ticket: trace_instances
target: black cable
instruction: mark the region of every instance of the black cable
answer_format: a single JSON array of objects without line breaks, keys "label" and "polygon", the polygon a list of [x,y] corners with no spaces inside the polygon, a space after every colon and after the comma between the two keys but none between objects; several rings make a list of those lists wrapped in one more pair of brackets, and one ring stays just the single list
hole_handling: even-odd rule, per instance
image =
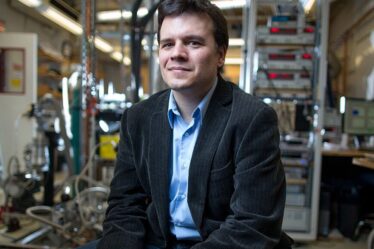
[{"label": "black cable", "polygon": [[275,95],[275,99],[281,99],[281,96],[278,91],[272,79],[269,78],[269,71],[265,68],[261,67],[260,66],[258,71],[263,71],[265,73],[266,77],[267,80],[272,91],[273,91]]}]

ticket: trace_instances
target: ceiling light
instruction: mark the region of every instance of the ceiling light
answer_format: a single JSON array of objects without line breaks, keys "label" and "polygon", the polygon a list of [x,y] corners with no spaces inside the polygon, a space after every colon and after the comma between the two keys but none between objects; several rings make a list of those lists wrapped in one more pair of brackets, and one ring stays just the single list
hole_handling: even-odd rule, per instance
[{"label": "ceiling light", "polygon": [[125,57],[124,60],[124,64],[128,66],[131,64],[131,59],[129,57]]},{"label": "ceiling light", "polygon": [[[110,11],[101,11],[97,13],[97,20],[102,22],[109,21],[116,21],[120,20],[121,16],[121,11],[119,10],[112,10]],[[144,7],[141,8],[140,7],[137,13],[138,17],[144,17],[147,13],[148,15],[148,9]],[[127,20],[131,18],[132,16],[132,12],[130,11],[125,10],[123,11],[122,12],[122,17]]]},{"label": "ceiling light", "polygon": [[20,0],[18,1],[29,7],[33,7],[32,8],[41,6],[42,2],[42,0]]},{"label": "ceiling light", "polygon": [[241,8],[245,6],[246,5],[246,1],[244,0],[224,0],[220,1],[210,1],[214,4],[221,9],[226,9]]},{"label": "ceiling light", "polygon": [[143,17],[148,14],[148,9],[143,7],[141,9],[140,7],[137,13],[138,17]]},{"label": "ceiling light", "polygon": [[[221,1],[212,1],[213,5],[214,4],[221,9],[226,9],[241,8],[245,6],[247,1],[243,0],[223,0]],[[110,11],[101,11],[97,13],[97,20],[102,22],[109,21],[116,21],[120,20],[121,16],[121,11],[119,10],[112,10]],[[148,9],[144,7],[140,7],[137,13],[139,17],[142,17],[148,14]],[[132,15],[131,11],[124,10],[122,13],[122,17],[127,20],[131,18],[133,16]]]},{"label": "ceiling light", "polygon": [[106,41],[100,37],[95,37],[94,43],[95,41],[95,47],[101,51],[105,53],[109,53],[113,51],[113,47]]},{"label": "ceiling light", "polygon": [[113,51],[115,52],[112,52],[110,56],[112,56],[110,57],[117,61],[120,62],[122,58],[122,56],[121,52],[117,51]]},{"label": "ceiling light", "polygon": [[[119,62],[121,62],[122,58],[122,56],[121,52],[117,51],[113,51],[115,52],[112,52],[110,56],[115,60]],[[127,66],[129,66],[131,63],[131,59],[129,57],[125,56],[123,60],[123,63]]]},{"label": "ceiling light", "polygon": [[50,6],[45,6],[38,8],[41,14],[53,22],[72,33],[76,35],[81,35],[83,31],[81,25],[77,22],[68,17],[64,14],[58,10]]},{"label": "ceiling light", "polygon": [[[17,0],[30,7],[33,7],[45,17],[58,25],[68,31],[76,35],[82,35],[83,31],[81,24],[72,19],[66,15],[62,12],[51,6],[43,3],[42,0]],[[113,46],[111,45],[101,37],[96,36],[94,42],[96,48],[105,53],[111,53],[113,50]]]},{"label": "ceiling light", "polygon": [[[97,20],[100,21],[111,21],[120,20],[121,16],[121,11],[119,10],[114,10],[110,11],[102,11],[97,13]],[[123,13],[123,17],[127,16],[127,18],[130,18],[127,15],[128,15],[129,13],[131,18],[131,13],[127,11],[124,11]]]}]

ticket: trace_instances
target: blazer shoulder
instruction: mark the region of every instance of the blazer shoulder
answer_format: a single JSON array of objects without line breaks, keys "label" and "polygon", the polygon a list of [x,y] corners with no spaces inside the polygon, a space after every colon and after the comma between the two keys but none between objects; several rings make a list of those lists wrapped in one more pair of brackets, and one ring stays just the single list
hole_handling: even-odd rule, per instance
[{"label": "blazer shoulder", "polygon": [[250,110],[255,110],[259,111],[265,109],[274,109],[265,103],[259,98],[250,94],[245,92],[236,85],[234,85],[233,88],[233,95],[234,105],[238,105],[244,108],[246,107],[252,109]]},{"label": "blazer shoulder", "polygon": [[134,115],[137,116],[148,116],[152,115],[152,113],[160,111],[163,111],[168,102],[170,91],[171,90],[167,89],[156,93],[152,95],[147,99],[137,103],[128,109],[128,115],[133,117]]}]

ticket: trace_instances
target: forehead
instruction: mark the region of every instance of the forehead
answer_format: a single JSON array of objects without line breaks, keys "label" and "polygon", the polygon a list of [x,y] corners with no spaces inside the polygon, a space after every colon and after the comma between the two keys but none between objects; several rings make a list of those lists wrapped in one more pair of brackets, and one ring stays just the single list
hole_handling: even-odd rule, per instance
[{"label": "forehead", "polygon": [[166,16],[163,21],[161,25],[160,32],[160,39],[163,39],[175,36],[184,35],[188,36],[191,35],[201,35],[205,37],[211,35],[213,36],[213,32],[214,28],[213,22],[207,14],[203,13],[194,13],[186,12],[182,14],[175,16]]}]

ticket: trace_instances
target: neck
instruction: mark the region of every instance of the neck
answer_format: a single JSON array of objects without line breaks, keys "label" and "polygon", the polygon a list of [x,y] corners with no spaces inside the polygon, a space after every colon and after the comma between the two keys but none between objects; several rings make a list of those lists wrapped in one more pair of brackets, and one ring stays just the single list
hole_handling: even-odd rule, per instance
[{"label": "neck", "polygon": [[214,82],[211,83],[213,84],[208,85],[206,89],[202,91],[201,89],[198,93],[195,91],[191,91],[186,89],[177,91],[176,90],[172,90],[175,101],[177,103],[179,111],[181,114],[183,119],[188,123],[190,123],[192,119],[192,114],[193,112],[199,104],[208,93],[213,86]]},{"label": "neck", "polygon": [[215,82],[218,79],[214,79],[208,86],[207,84],[204,90],[201,85],[198,91],[195,89],[173,90],[172,91],[173,95],[183,119],[189,124],[192,120],[192,116],[193,112],[202,100],[207,94],[213,86]]},{"label": "neck", "polygon": [[195,95],[189,96],[178,91],[173,91],[173,95],[183,119],[189,124],[192,120],[192,114],[195,109],[198,105],[205,95],[201,96],[197,96]]}]

